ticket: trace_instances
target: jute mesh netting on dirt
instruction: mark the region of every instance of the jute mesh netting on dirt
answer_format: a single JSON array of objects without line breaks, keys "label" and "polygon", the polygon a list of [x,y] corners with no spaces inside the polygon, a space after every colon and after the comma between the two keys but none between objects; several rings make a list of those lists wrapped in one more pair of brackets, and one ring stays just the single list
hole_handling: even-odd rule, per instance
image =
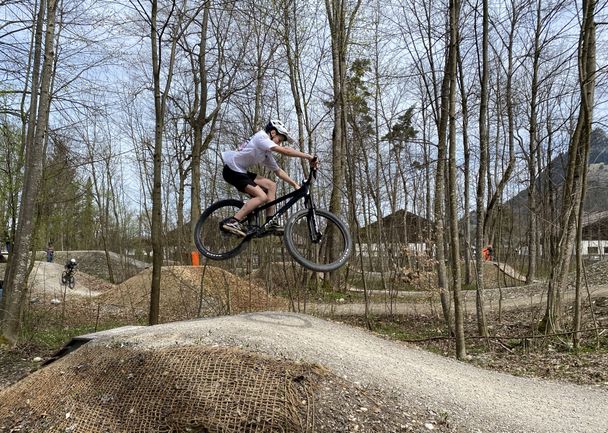
[{"label": "jute mesh netting on dirt", "polygon": [[309,365],[279,361],[236,349],[202,347],[198,346],[174,347],[151,351],[146,351],[125,347],[89,347],[85,345],[74,353],[34,373],[0,393],[0,432],[84,432],[88,433],[221,432],[229,433],[256,432],[308,432],[313,430],[313,400],[315,385],[325,373],[319,368]]}]

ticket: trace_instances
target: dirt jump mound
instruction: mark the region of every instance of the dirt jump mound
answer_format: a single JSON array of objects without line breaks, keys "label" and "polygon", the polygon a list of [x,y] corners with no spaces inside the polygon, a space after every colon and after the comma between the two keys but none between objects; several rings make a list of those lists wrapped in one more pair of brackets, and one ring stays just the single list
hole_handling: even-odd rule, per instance
[{"label": "dirt jump mound", "polygon": [[322,375],[322,371],[310,365],[279,361],[235,349],[192,346],[167,348],[155,351],[145,351],[118,347],[105,349],[100,347],[85,347],[58,361],[18,383],[3,394],[0,403],[0,431],[119,432],[139,433],[160,432],[250,432],[311,431],[313,419],[311,409],[313,386]]},{"label": "dirt jump mound", "polygon": [[313,364],[281,360],[235,348],[195,346],[175,346],[152,350],[130,347],[85,346],[33,374],[0,393],[0,432],[41,432],[45,431],[104,433],[178,433],[195,432],[252,433],[357,431],[359,423],[368,426],[361,431],[376,432],[395,431],[395,425],[408,422],[405,417],[397,417],[388,423],[382,417],[378,400],[356,386]]},{"label": "dirt jump mound", "polygon": [[[216,267],[164,266],[161,271],[160,322],[166,322],[190,319],[199,317],[238,313],[248,311],[273,310],[282,310],[288,307],[284,299],[270,295],[267,291],[255,284]],[[150,290],[152,279],[152,269],[146,269],[99,297],[99,302],[121,307],[137,319],[145,320],[149,312]]]}]

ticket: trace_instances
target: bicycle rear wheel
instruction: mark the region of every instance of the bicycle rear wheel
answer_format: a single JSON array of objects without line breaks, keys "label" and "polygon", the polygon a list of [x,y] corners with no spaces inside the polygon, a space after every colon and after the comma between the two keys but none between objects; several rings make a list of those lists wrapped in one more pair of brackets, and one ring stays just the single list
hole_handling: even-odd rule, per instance
[{"label": "bicycle rear wheel", "polygon": [[340,219],[330,212],[322,210],[318,210],[304,209],[297,212],[290,217],[286,225],[284,239],[286,247],[295,260],[306,268],[318,272],[327,272],[335,270],[344,265],[350,256],[352,249],[352,240],[347,227]]},{"label": "bicycle rear wheel", "polygon": [[195,227],[194,238],[195,244],[200,253],[206,257],[215,260],[225,260],[236,256],[248,242],[242,238],[230,233],[226,233],[220,229],[221,223],[226,219],[233,216],[243,206],[243,202],[235,199],[228,199],[219,201],[213,204],[202,213]]}]

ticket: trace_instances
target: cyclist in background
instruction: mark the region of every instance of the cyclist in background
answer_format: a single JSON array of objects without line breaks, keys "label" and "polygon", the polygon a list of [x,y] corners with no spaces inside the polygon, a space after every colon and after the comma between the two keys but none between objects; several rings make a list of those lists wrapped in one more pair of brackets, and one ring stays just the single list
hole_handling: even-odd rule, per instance
[{"label": "cyclist in background", "polygon": [[74,271],[77,265],[77,263],[76,259],[72,258],[65,264],[64,268],[67,271],[69,275],[73,274]]},{"label": "cyclist in background", "polygon": [[[249,170],[253,165],[261,164],[272,171],[281,179],[297,189],[301,186],[279,167],[274,157],[273,152],[292,157],[296,157],[309,160],[315,168],[318,162],[314,156],[289,147],[280,146],[281,144],[292,140],[288,130],[280,120],[272,119],[266,126],[243,143],[237,151],[226,151],[221,154],[224,163],[223,176],[225,180],[239,191],[252,196],[237,213],[223,222],[221,226],[223,230],[242,237],[246,236],[247,228],[241,223],[249,213],[259,206],[276,199],[276,183]],[[282,227],[276,223],[269,225],[268,230],[278,234],[282,231]],[[274,215],[274,207],[266,209],[266,217]]]}]

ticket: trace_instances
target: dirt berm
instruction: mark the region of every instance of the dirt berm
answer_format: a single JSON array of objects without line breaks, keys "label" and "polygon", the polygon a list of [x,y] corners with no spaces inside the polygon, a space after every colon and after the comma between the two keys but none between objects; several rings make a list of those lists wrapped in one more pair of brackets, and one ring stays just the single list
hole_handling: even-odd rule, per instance
[{"label": "dirt berm", "polygon": [[[71,376],[77,377],[79,386],[63,389],[58,398],[61,418],[74,421],[82,414],[83,401],[92,401],[99,420],[119,419],[126,422],[154,403],[164,388],[171,401],[145,413],[176,426],[178,414],[172,408],[177,406],[195,408],[199,418],[189,420],[191,428],[162,431],[216,431],[202,429],[206,422],[227,413],[241,414],[241,423],[251,420],[245,407],[229,409],[224,406],[252,399],[268,411],[254,419],[244,431],[275,431],[258,429],[263,418],[269,422],[280,419],[285,431],[434,431],[529,433],[606,433],[608,429],[608,392],[589,387],[517,377],[478,368],[378,337],[366,331],[300,314],[299,313],[254,313],[144,327],[121,328],[84,337],[92,340],[74,352],[27,377],[0,394],[0,421],[9,412],[25,420],[43,393],[40,381],[54,379],[57,384]],[[321,390],[330,390],[340,380],[365,388],[366,403],[356,402],[354,412],[350,412],[346,402],[338,406],[325,402],[314,393],[314,383],[322,383]],[[247,397],[221,393],[227,388],[242,391],[243,387],[229,387],[246,377],[259,379],[258,385],[278,384],[283,397],[276,399],[256,388]],[[379,419],[360,420],[373,413],[373,402],[383,400],[395,403],[391,418],[382,420],[385,427],[372,428]],[[207,370],[204,376],[223,372],[218,380],[191,389],[194,383],[201,383],[201,360],[213,360],[215,367]],[[284,427],[302,419],[302,415],[314,413],[326,428],[315,425],[299,429]],[[438,415],[431,423],[415,425],[407,422],[413,409]],[[121,394],[121,413],[103,413],[104,405],[110,406]],[[104,388],[104,382],[118,378],[120,393]],[[218,399],[212,408],[205,406],[199,399],[227,395]],[[328,420],[343,417],[348,414],[343,423],[329,427]],[[113,354],[103,365],[98,365],[105,350]],[[215,366],[220,360],[234,359],[234,352],[240,361]],[[282,373],[263,379],[268,372],[281,366]],[[334,413],[322,417],[319,411],[330,407]],[[306,375],[296,371],[303,366],[320,366],[306,369]],[[211,350],[221,351],[219,355],[204,355]],[[51,419],[50,411],[43,411],[41,416]],[[321,379],[324,373],[331,375],[332,380]],[[139,371],[145,367],[147,372],[143,377]],[[146,390],[154,395],[139,395]],[[160,431],[133,429],[129,431]],[[290,406],[280,401],[292,401]],[[172,378],[168,388],[167,378]]]}]

